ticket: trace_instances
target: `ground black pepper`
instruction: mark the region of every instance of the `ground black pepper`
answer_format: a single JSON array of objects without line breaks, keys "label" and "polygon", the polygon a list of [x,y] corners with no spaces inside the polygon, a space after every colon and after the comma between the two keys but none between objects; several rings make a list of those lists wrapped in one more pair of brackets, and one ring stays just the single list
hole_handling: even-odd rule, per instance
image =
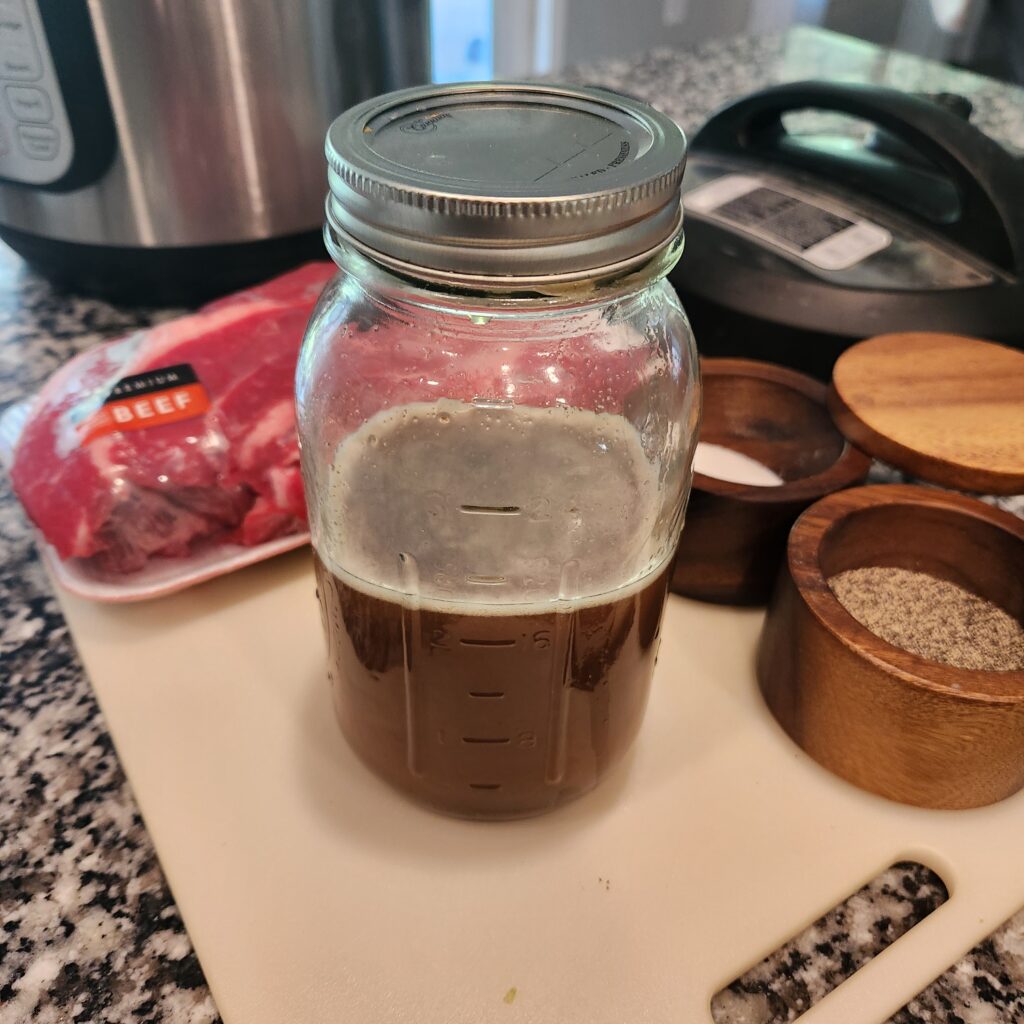
[{"label": "ground black pepper", "polygon": [[964,669],[1003,670],[1024,670],[1024,626],[999,606],[955,584],[921,572],[891,567],[864,567],[843,572],[828,579],[829,585],[843,607],[859,622],[888,643],[927,659]]}]

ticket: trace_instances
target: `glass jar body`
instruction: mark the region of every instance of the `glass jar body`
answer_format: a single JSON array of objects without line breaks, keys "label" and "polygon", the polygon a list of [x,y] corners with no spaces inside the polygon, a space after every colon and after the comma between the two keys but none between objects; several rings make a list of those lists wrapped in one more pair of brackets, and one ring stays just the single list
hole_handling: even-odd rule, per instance
[{"label": "glass jar body", "polygon": [[657,650],[662,609],[689,488],[700,406],[697,360],[689,325],[663,273],[619,286],[546,298],[459,296],[410,284],[351,251],[340,250],[341,271],[323,295],[307,330],[296,381],[303,471],[335,708],[343,732],[360,757],[391,784],[442,811],[466,817],[517,817],[544,811],[590,789],[626,752],[640,728]]}]

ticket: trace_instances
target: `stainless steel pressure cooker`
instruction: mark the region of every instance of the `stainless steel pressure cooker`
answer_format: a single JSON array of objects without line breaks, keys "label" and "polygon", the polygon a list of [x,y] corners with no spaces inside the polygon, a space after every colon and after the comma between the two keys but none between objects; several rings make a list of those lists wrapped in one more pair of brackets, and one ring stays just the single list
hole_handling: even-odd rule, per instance
[{"label": "stainless steel pressure cooker", "polygon": [[0,0],[0,237],[46,275],[74,289],[150,303],[193,301],[267,276],[306,257],[323,255],[319,232],[326,189],[322,150],[326,127],[343,108],[379,92],[429,78],[426,0],[99,0]]}]

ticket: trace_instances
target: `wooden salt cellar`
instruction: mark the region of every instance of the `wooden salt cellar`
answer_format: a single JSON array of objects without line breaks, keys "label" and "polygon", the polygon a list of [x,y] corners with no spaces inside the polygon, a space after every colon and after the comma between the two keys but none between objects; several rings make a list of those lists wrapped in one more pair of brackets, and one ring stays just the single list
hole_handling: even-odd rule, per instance
[{"label": "wooden salt cellar", "polygon": [[810,377],[786,368],[748,359],[702,359],[703,409],[700,440],[728,447],[757,460],[783,478],[783,485],[757,486],[722,480],[696,472],[675,566],[672,589],[680,594],[708,601],[735,604],[766,603],[781,563],[789,530],[801,512],[822,496],[865,480],[871,461],[846,441],[833,423],[826,408],[826,386]]}]

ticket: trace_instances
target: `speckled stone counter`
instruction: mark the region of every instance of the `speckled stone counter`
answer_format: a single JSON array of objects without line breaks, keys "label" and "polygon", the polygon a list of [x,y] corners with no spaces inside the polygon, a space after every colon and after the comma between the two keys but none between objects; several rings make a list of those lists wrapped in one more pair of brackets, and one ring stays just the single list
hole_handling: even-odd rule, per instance
[{"label": "speckled stone counter", "polygon": [[[177,1024],[206,1024],[218,1018],[206,985],[62,617],[34,548],[31,534],[4,475],[0,474],[0,918],[0,1023],[168,1021]],[[97,341],[154,321],[157,315],[148,311],[121,312],[105,304],[58,295],[0,246],[0,409],[29,393],[72,354]]]},{"label": "speckled stone counter", "polygon": [[[0,1024],[47,1022],[209,1024],[219,1018],[52,592],[36,555],[28,525],[0,473],[0,923]],[[1024,148],[1024,104],[1017,93],[969,75],[817,32],[799,30],[781,38],[739,39],[579,71],[578,76],[649,98],[692,130],[719,103],[770,82],[825,74],[921,89],[955,89],[970,95],[981,121],[998,139]],[[921,869],[900,867],[875,882],[727,990],[715,1011],[719,1021],[756,1023],[794,1018],[943,899],[940,884]],[[0,410],[30,393],[70,355],[95,342],[170,315],[165,311],[120,309],[55,293],[5,250],[0,250]],[[893,1019],[900,1024],[959,1022],[978,1024],[1024,1021],[1024,912],[982,943]]]}]

